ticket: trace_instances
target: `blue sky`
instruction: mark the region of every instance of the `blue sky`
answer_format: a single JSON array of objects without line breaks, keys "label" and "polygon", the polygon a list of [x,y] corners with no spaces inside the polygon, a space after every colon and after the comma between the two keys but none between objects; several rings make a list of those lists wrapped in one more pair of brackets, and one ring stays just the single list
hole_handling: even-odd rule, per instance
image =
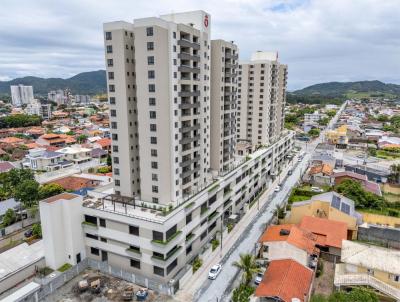
[{"label": "blue sky", "polygon": [[212,38],[221,38],[235,41],[240,49],[240,59],[247,60],[255,50],[278,50],[281,62],[289,64],[289,89],[295,89],[322,82],[335,81],[377,80],[400,84],[400,19],[398,15],[399,0],[289,0],[285,1],[261,0],[177,0],[173,1],[159,0],[146,1],[140,0],[73,0],[65,1],[43,0],[1,0],[0,21],[0,81],[30,75],[45,77],[70,77],[77,73],[91,70],[104,69],[102,30],[102,22],[121,20],[131,21],[135,18],[154,16],[167,13],[201,9],[211,13]]}]

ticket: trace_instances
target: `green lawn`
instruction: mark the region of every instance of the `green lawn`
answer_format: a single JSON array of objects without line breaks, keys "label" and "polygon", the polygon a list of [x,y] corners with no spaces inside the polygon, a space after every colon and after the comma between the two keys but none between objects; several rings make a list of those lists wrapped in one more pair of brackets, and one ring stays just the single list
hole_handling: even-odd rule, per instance
[{"label": "green lawn", "polygon": [[396,152],[392,152],[384,150],[377,150],[376,153],[376,157],[384,159],[391,160],[400,158],[400,153]]}]

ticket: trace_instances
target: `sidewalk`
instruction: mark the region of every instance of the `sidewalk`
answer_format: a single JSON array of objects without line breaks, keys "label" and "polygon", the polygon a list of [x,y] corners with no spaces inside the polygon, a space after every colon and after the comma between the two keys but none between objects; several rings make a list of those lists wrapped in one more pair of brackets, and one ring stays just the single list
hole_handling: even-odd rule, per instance
[{"label": "sidewalk", "polygon": [[[259,212],[258,207],[255,203],[245,214],[239,222],[235,226],[228,236],[222,239],[222,250],[219,248],[214,251],[207,259],[203,259],[203,264],[196,273],[191,276],[184,286],[184,288],[178,291],[174,298],[178,301],[192,301],[195,293],[199,290],[208,277],[208,273],[212,266],[220,262],[223,257],[228,254],[246,228]],[[274,188],[278,185],[279,179],[283,179],[291,167],[288,165],[264,193],[259,197],[259,207],[260,209],[267,203],[269,195],[273,192]]]}]

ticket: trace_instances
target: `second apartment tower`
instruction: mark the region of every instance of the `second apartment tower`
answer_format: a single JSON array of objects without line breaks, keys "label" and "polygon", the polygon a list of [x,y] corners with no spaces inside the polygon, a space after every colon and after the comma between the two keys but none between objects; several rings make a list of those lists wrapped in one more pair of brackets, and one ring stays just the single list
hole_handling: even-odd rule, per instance
[{"label": "second apartment tower", "polygon": [[[225,133],[223,125],[234,120],[234,104],[228,105],[235,100],[229,96],[236,90],[234,72],[237,57],[237,47],[230,43],[226,44],[219,40],[210,44],[210,15],[202,11],[195,11],[134,20],[133,23],[118,21],[104,24],[104,39],[106,54],[107,80],[110,105],[110,116],[112,139],[112,159],[116,193],[125,196],[135,196],[139,199],[148,202],[177,205],[211,181],[210,169],[221,170],[228,166],[233,157],[234,131],[234,122],[230,124],[229,133]],[[218,61],[219,71],[218,93],[213,94],[218,98],[216,113],[221,126],[217,134],[222,145],[216,139],[211,142],[210,131],[211,116],[210,109],[211,95],[210,81],[212,45],[219,47]],[[218,160],[210,162],[210,149],[213,144],[218,146]]]}]

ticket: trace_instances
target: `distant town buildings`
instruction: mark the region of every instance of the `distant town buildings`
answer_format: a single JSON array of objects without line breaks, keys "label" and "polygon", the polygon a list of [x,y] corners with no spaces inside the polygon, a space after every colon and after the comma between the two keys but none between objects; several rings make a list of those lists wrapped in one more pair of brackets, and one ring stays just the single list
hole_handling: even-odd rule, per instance
[{"label": "distant town buildings", "polygon": [[52,111],[51,104],[39,101],[35,99],[33,100],[27,104],[27,106],[25,110],[28,115],[37,115],[44,119],[45,120],[51,119],[52,115]]},{"label": "distant town buildings", "polygon": [[12,102],[13,106],[19,107],[25,104],[27,104],[34,100],[33,87],[31,86],[20,85],[22,84],[18,85],[14,85],[10,86]]}]

